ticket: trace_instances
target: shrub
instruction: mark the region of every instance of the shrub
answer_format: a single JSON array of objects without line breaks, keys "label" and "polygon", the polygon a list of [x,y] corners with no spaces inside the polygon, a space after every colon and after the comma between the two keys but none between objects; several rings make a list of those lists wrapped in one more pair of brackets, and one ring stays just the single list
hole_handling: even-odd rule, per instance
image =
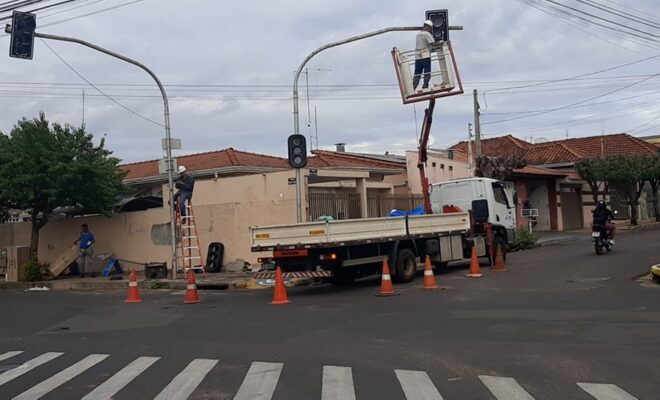
[{"label": "shrub", "polygon": [[531,249],[537,247],[537,243],[539,239],[538,233],[531,233],[526,229],[518,229],[516,235],[516,240],[509,245],[509,251],[514,251]]},{"label": "shrub", "polygon": [[48,270],[49,264],[47,263],[39,263],[37,259],[33,259],[25,265],[26,277],[27,281],[34,282],[43,280],[44,276],[48,274]]}]

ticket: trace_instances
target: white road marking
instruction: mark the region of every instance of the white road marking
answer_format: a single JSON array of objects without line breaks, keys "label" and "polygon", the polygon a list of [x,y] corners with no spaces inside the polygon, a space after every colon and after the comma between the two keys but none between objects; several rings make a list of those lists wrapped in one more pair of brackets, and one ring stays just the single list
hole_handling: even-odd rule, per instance
[{"label": "white road marking", "polygon": [[0,386],[26,373],[35,368],[56,358],[60,356],[65,353],[57,352],[47,352],[16,367],[1,374],[0,375]]},{"label": "white road marking", "polygon": [[401,370],[395,370],[395,373],[401,385],[407,400],[442,400],[442,397],[432,382],[427,373],[423,371]]},{"label": "white road marking", "polygon": [[131,382],[144,371],[161,358],[159,357],[148,357],[144,356],[138,358],[119,371],[81,399],[82,400],[109,400],[118,392]]},{"label": "white road marking", "polygon": [[281,373],[283,367],[282,363],[253,362],[250,367],[237,393],[233,400],[270,400],[273,394]]},{"label": "white road marking", "polygon": [[578,383],[577,385],[592,396],[598,400],[637,400],[637,398],[631,395],[615,385],[611,384]]},{"label": "white road marking", "polygon": [[323,369],[322,392],[322,400],[356,400],[352,375],[352,371],[350,367],[329,366],[324,366]]},{"label": "white road marking", "polygon": [[12,399],[15,400],[34,400],[38,399],[92,367],[107,358],[110,355],[104,354],[91,354],[80,361],[70,366],[17,396]]},{"label": "white road marking", "polygon": [[515,379],[506,377],[502,377],[483,375],[479,375],[479,379],[484,383],[495,397],[499,400],[534,400],[534,398],[517,383]]},{"label": "white road marking", "polygon": [[11,351],[1,354],[0,355],[0,361],[2,361],[8,359],[17,355],[23,353],[23,351]]},{"label": "white road marking", "polygon": [[188,398],[208,373],[218,362],[218,360],[208,359],[195,359],[182,371],[158,394],[154,400],[183,400]]}]

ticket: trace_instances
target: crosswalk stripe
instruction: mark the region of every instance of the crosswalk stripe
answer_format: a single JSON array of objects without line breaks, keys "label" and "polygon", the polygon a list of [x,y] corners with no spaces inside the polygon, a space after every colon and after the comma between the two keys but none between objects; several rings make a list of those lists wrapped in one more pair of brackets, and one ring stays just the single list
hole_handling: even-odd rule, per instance
[{"label": "crosswalk stripe", "polygon": [[91,354],[80,361],[70,366],[19,395],[13,398],[13,400],[35,400],[40,398],[56,388],[72,379],[83,372],[107,358],[110,355],[104,354]]},{"label": "crosswalk stripe", "polygon": [[517,383],[515,379],[506,377],[502,377],[483,375],[478,375],[479,379],[484,383],[495,397],[499,400],[534,400],[534,398]]},{"label": "crosswalk stripe", "polygon": [[144,371],[161,358],[159,357],[150,357],[144,356],[136,359],[97,387],[80,400],[110,400],[114,395],[131,382]]},{"label": "crosswalk stripe", "polygon": [[218,362],[218,360],[210,359],[196,359],[191,362],[158,394],[154,400],[182,400],[187,399],[210,371]]},{"label": "crosswalk stripe", "polygon": [[631,395],[615,385],[611,384],[578,383],[577,385],[592,396],[598,400],[637,400],[637,398]]},{"label": "crosswalk stripe", "polygon": [[0,386],[26,373],[35,368],[56,358],[60,356],[65,353],[57,352],[48,352],[26,362],[21,365],[0,374]]},{"label": "crosswalk stripe", "polygon": [[322,400],[356,400],[352,375],[352,371],[350,367],[329,366],[324,366],[323,369],[322,392]]},{"label": "crosswalk stripe", "polygon": [[442,400],[442,397],[432,382],[427,373],[423,371],[401,370],[395,370],[395,373],[401,385],[407,400]]},{"label": "crosswalk stripe", "polygon": [[283,367],[282,363],[253,362],[250,367],[237,393],[233,400],[270,400],[273,394],[281,373]]},{"label": "crosswalk stripe", "polygon": [[0,355],[0,361],[2,361],[8,359],[17,355],[23,353],[23,351],[11,351],[1,354]]}]

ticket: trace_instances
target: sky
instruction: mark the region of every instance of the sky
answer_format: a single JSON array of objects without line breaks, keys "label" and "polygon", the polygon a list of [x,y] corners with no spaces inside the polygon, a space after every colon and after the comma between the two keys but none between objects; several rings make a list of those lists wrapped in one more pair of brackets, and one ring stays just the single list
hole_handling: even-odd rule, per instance
[{"label": "sky", "polygon": [[[473,89],[479,90],[483,138],[510,134],[534,142],[621,132],[642,136],[660,133],[660,63],[660,8],[655,0],[454,0],[447,1],[355,0],[255,0],[248,2],[208,0],[80,0],[37,12],[37,32],[77,37],[138,60],[152,69],[163,83],[170,98],[172,137],[182,139],[183,148],[173,154],[189,154],[227,148],[286,157],[286,139],[293,131],[292,85],[294,73],[306,55],[324,44],[386,27],[422,25],[425,10],[449,9],[449,23],[465,29],[449,33],[466,94],[437,100],[432,130],[432,147],[445,148],[467,137],[468,123],[473,122]],[[9,36],[0,32],[0,73],[0,132],[9,133],[19,119],[35,117],[42,110],[51,122],[85,126],[97,141],[105,136],[107,147],[126,163],[162,158],[163,103],[152,79],[141,69],[76,44],[36,39],[33,61],[8,58]],[[415,148],[426,103],[402,104],[390,53],[393,46],[405,51],[414,48],[415,32],[390,33],[324,51],[308,63],[309,98],[304,74],[301,78],[300,129],[308,138],[318,130],[318,148],[333,149],[336,142],[347,142],[347,152],[400,153]]]}]

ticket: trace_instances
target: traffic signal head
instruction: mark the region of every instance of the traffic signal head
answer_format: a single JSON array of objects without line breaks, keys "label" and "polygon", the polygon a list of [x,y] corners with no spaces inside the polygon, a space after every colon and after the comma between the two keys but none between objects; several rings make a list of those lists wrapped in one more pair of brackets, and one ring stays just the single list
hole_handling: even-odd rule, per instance
[{"label": "traffic signal head", "polygon": [[289,165],[294,168],[302,168],[306,166],[307,162],[307,158],[306,139],[304,135],[295,134],[288,137],[288,157]]},{"label": "traffic signal head", "polygon": [[426,11],[425,17],[426,20],[430,20],[433,24],[432,30],[432,34],[437,41],[445,41],[449,40],[449,36],[448,29],[449,25],[448,20],[448,10],[443,9],[441,10],[430,10]]},{"label": "traffic signal head", "polygon": [[32,59],[33,57],[34,35],[36,27],[36,14],[14,11],[12,17],[12,24],[10,46],[10,57],[28,59]]}]

